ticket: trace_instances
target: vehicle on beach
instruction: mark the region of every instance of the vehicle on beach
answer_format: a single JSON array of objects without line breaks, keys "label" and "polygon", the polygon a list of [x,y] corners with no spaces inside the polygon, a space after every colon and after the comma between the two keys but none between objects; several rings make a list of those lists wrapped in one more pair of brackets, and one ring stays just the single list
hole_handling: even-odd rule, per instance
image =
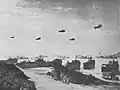
[{"label": "vehicle on beach", "polygon": [[114,80],[119,81],[119,77],[116,76],[115,73],[111,72],[103,72],[103,74],[102,78],[105,79],[110,80]]},{"label": "vehicle on beach", "polygon": [[119,78],[120,77],[115,76],[119,74],[119,65],[117,60],[112,60],[114,61],[109,61],[109,63],[107,64],[102,64],[101,66],[102,78],[109,80],[117,80],[118,82]]}]

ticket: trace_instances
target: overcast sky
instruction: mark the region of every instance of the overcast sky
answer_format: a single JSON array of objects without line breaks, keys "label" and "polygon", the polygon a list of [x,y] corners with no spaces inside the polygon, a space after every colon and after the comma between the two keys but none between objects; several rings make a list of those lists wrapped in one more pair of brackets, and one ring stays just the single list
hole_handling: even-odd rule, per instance
[{"label": "overcast sky", "polygon": [[[19,0],[11,0],[8,2],[9,0],[1,0],[0,3],[0,55],[2,56],[29,55],[34,55],[39,54],[41,53],[49,56],[53,56],[59,54],[59,55],[63,55],[74,56],[74,55],[79,53],[90,54],[97,54],[100,52],[105,54],[109,54],[120,51],[120,30],[117,25],[118,21],[118,13],[117,0],[26,0],[26,2],[22,0],[18,4]],[[94,30],[94,26],[99,24],[102,24],[103,27],[97,30]],[[61,29],[65,29],[67,31],[64,33],[60,33],[57,31]],[[77,38],[76,39],[75,41],[70,41],[68,40],[73,37]],[[17,7],[21,4],[22,8],[15,8],[16,4],[17,2]],[[42,39],[38,41],[35,39],[40,36]],[[13,36],[16,38],[9,38]]]}]

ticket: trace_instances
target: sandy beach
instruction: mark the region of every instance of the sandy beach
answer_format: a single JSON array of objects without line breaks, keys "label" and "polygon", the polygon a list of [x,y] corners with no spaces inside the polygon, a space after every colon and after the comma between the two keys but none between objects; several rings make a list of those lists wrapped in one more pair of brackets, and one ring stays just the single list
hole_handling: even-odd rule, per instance
[{"label": "sandy beach", "polygon": [[[112,86],[113,85],[109,86],[111,85],[108,86],[106,85],[102,86],[104,85],[98,86],[92,86],[78,85],[72,84],[70,83],[69,85],[62,83],[63,82],[53,80],[50,76],[45,75],[46,72],[52,70],[49,68],[35,68],[37,69],[33,68],[35,69],[23,69],[23,70],[25,73],[27,75],[32,78],[30,79],[36,83],[37,90],[119,90],[120,88],[120,87]],[[92,74],[97,76],[97,77],[101,75],[94,74]]]}]

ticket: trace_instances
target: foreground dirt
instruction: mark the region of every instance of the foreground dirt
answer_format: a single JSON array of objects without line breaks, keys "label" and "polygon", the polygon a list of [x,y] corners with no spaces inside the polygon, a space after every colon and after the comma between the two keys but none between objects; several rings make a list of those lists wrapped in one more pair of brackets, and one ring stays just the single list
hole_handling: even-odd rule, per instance
[{"label": "foreground dirt", "polygon": [[37,89],[38,90],[120,90],[120,86],[111,86],[113,85],[109,86],[91,86],[79,85],[71,84],[67,85],[62,83],[63,82],[55,81],[50,77],[45,75],[46,72],[50,70],[49,68],[40,68],[36,69],[25,69],[23,70],[25,73],[27,75],[32,78],[30,79],[33,81],[35,81]]}]

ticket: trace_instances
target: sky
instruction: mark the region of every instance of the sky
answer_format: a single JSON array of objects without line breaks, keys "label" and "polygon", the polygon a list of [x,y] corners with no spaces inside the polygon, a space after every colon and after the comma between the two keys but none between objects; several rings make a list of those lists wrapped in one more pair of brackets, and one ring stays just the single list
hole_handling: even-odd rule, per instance
[{"label": "sky", "polygon": [[[97,55],[100,52],[104,54],[111,54],[120,51],[120,30],[118,26],[118,13],[117,0],[9,0],[1,0],[0,3],[0,56],[4,56],[29,55],[27,56],[42,54],[47,55],[50,57],[57,55],[75,56],[77,54]],[[98,29],[99,30],[94,30],[94,26],[98,25],[102,23],[102,28]],[[65,33],[61,33],[57,32],[61,29],[65,29],[66,31]],[[68,40],[74,36],[75,40],[76,41],[70,41]],[[37,41],[36,40],[37,37],[41,37],[41,40]],[[9,38],[13,36],[16,38]]]}]

